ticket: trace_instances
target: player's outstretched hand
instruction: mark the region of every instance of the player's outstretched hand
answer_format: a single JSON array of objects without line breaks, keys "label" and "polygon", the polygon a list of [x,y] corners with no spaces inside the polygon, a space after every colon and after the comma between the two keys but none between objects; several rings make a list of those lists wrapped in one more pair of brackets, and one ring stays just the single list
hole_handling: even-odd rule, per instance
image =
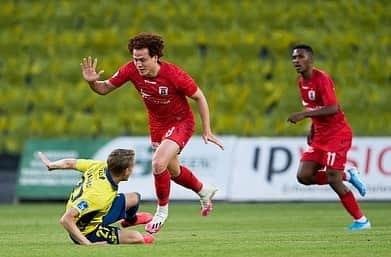
[{"label": "player's outstretched hand", "polygon": [[305,117],[305,115],[301,112],[296,112],[298,113],[294,113],[289,116],[287,120],[288,121],[294,124],[295,124],[300,121],[304,119]]},{"label": "player's outstretched hand", "polygon": [[86,57],[88,58],[83,58],[81,63],[80,64],[83,77],[86,81],[90,82],[94,82],[98,80],[100,76],[100,75],[105,71],[101,70],[98,72],[96,72],[97,62],[97,58],[94,58],[94,59],[90,56]]},{"label": "player's outstretched hand", "polygon": [[207,133],[203,135],[203,139],[206,145],[209,142],[211,142],[218,146],[221,150],[224,150],[224,146],[223,145],[218,139],[218,138],[211,133]]},{"label": "player's outstretched hand", "polygon": [[48,169],[48,170],[52,170],[51,166],[51,162],[46,156],[46,155],[41,152],[38,152],[38,155],[41,160]]}]

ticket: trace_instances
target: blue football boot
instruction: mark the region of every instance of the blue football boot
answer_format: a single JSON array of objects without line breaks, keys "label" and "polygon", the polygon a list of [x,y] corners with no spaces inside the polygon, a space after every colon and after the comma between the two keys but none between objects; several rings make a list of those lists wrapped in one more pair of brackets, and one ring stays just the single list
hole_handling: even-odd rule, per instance
[{"label": "blue football boot", "polygon": [[350,179],[347,181],[350,183],[357,189],[361,196],[365,196],[366,192],[366,187],[364,183],[361,180],[358,175],[358,172],[356,168],[355,167],[351,167],[347,169],[347,171],[350,175]]},{"label": "blue football boot", "polygon": [[367,220],[363,222],[355,221],[347,228],[350,231],[358,231],[366,229],[370,229],[371,227],[371,225],[368,219]]}]

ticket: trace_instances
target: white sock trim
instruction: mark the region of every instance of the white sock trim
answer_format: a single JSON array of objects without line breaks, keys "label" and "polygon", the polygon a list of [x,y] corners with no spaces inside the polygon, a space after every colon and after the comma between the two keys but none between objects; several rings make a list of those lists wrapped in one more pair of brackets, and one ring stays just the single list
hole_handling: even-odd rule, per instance
[{"label": "white sock trim", "polygon": [[361,218],[354,220],[357,222],[363,223],[367,221],[367,218],[364,216],[361,217]]},{"label": "white sock trim", "polygon": [[158,204],[156,211],[156,213],[160,213],[168,215],[168,204],[167,204],[163,206],[159,206]]},{"label": "white sock trim", "polygon": [[199,196],[204,196],[206,193],[206,187],[203,185],[201,189],[198,193]]}]

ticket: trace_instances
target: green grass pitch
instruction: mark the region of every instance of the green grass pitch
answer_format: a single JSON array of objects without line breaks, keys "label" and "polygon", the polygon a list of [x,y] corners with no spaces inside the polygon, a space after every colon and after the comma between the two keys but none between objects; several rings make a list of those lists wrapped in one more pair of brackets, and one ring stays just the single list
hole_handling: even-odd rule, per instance
[{"label": "green grass pitch", "polygon": [[[34,204],[0,205],[0,257],[31,256],[41,257],[46,256],[61,257],[65,256],[112,257],[126,256],[133,257],[207,257],[225,257],[236,256],[241,257],[264,256],[271,257],[275,256],[288,257],[292,256],[306,257],[315,256],[362,257],[391,256],[391,204],[387,202],[362,202],[361,206],[372,223],[373,229],[357,232],[347,232],[345,228],[352,221],[338,202],[306,203],[236,203],[216,202],[212,214],[207,217],[200,217],[199,208],[196,202],[171,202],[170,215],[164,228],[156,236],[154,245],[133,245],[95,246],[89,247],[74,245],[69,239],[66,233],[59,224],[58,220],[64,209],[64,204]],[[154,203],[142,203],[140,210],[154,212]],[[143,232],[143,225],[135,228]]]}]

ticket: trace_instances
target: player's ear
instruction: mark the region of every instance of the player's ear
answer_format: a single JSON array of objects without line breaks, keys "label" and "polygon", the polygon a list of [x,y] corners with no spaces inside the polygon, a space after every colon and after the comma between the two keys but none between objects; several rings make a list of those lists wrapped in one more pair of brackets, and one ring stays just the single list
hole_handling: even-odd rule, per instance
[{"label": "player's ear", "polygon": [[154,62],[154,63],[158,63],[159,58],[158,55],[156,55],[152,57]]},{"label": "player's ear", "polygon": [[129,176],[131,176],[133,172],[133,168],[134,167],[131,166],[127,167],[124,171],[125,174],[129,174]]},{"label": "player's ear", "polygon": [[314,57],[313,54],[312,54],[308,52],[308,58],[311,63],[315,62],[314,61]]}]

